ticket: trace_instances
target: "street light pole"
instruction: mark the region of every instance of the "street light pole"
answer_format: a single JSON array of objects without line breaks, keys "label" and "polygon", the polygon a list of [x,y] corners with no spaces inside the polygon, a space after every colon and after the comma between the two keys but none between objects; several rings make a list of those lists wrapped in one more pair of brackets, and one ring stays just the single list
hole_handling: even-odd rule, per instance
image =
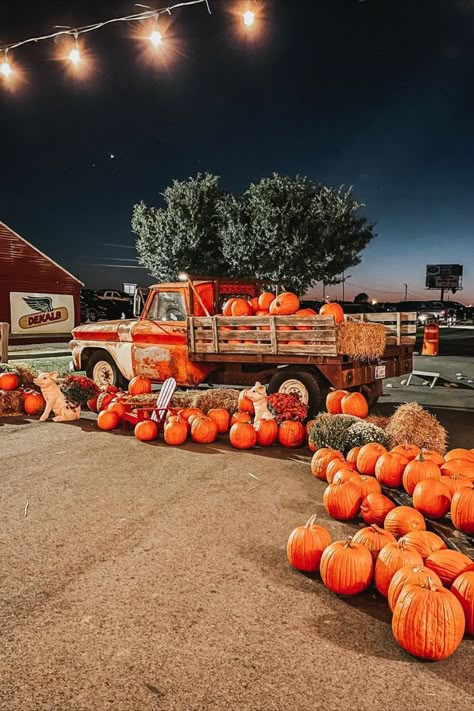
[{"label": "street light pole", "polygon": [[351,278],[351,275],[345,276],[345,272],[343,272],[342,285],[342,300],[344,303],[345,299],[345,283],[347,279]]}]

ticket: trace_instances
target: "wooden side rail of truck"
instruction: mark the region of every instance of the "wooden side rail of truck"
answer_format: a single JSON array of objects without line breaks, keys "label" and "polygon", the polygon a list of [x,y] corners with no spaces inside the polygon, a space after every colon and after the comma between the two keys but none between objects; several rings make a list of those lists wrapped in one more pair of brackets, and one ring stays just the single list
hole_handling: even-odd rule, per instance
[{"label": "wooden side rail of truck", "polygon": [[298,393],[312,415],[321,410],[329,387],[363,391],[372,406],[381,393],[383,379],[411,373],[416,327],[416,314],[363,314],[356,317],[384,324],[387,333],[385,354],[376,362],[359,361],[337,352],[335,323],[331,317],[299,318],[295,316],[225,317],[217,315],[225,298],[244,295],[252,297],[260,293],[263,282],[220,279],[197,280],[152,286],[141,317],[136,320],[104,322],[82,325],[74,329],[71,345],[75,370],[84,370],[100,385],[111,384],[123,385],[134,376],[143,375],[158,383],[173,375],[179,386],[194,388],[203,384],[245,386],[252,385],[257,380],[268,385],[269,392]]}]

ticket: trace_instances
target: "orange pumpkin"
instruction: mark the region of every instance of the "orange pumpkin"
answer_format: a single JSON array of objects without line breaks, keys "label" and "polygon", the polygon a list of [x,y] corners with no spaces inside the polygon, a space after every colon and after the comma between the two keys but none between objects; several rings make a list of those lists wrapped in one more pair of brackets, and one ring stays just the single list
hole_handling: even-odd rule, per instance
[{"label": "orange pumpkin", "polygon": [[444,457],[440,453],[435,450],[431,450],[423,448],[417,456],[416,459],[422,459],[426,461],[433,461],[436,465],[441,466],[445,461]]},{"label": "orange pumpkin", "polygon": [[231,428],[234,424],[239,423],[251,423],[251,417],[249,413],[239,412],[235,412],[232,416],[230,424]]},{"label": "orange pumpkin", "polygon": [[327,411],[331,414],[342,414],[342,399],[349,395],[349,391],[332,389],[328,394],[326,398],[326,407]]},{"label": "orange pumpkin", "polygon": [[125,413],[127,409],[124,403],[117,399],[114,399],[109,405],[107,409],[108,411],[115,412],[119,417],[120,421],[122,420]]},{"label": "orange pumpkin", "polygon": [[397,506],[387,497],[379,493],[371,493],[362,501],[361,508],[361,515],[366,524],[376,524],[383,527],[387,514]]},{"label": "orange pumpkin", "polygon": [[425,559],[433,552],[444,549],[447,547],[441,537],[432,532],[424,530],[415,530],[408,533],[401,538],[400,539],[414,547],[419,552],[423,559]]},{"label": "orange pumpkin", "polygon": [[139,440],[145,442],[155,440],[158,434],[158,425],[154,420],[148,419],[143,421],[136,424],[134,431],[135,437]]},{"label": "orange pumpkin", "polygon": [[256,314],[260,309],[259,305],[259,301],[258,297],[254,297],[250,299],[250,303],[253,313]]},{"label": "orange pumpkin", "polygon": [[353,475],[351,480],[357,485],[360,491],[361,496],[361,500],[363,500],[370,494],[377,493],[381,494],[381,487],[378,481],[374,477],[365,475],[359,475],[355,472],[355,476]]},{"label": "orange pumpkin", "polygon": [[239,395],[238,402],[238,408],[240,412],[246,412],[252,415],[254,414],[254,405],[252,401],[247,396],[247,390],[242,390]]},{"label": "orange pumpkin", "polygon": [[395,537],[390,533],[381,528],[377,524],[373,524],[368,527],[359,529],[353,537],[354,543],[360,543],[366,547],[370,552],[375,561],[383,547],[389,543],[396,543]]},{"label": "orange pumpkin", "polygon": [[357,458],[357,470],[362,474],[374,476],[375,472],[376,464],[379,458],[388,451],[386,449],[383,445],[376,443],[369,443],[360,448]]},{"label": "orange pumpkin", "polygon": [[346,459],[346,461],[352,464],[356,467],[358,454],[359,454],[361,447],[353,447],[348,453]]},{"label": "orange pumpkin", "polygon": [[426,559],[425,565],[435,572],[439,577],[445,586],[450,587],[457,577],[468,570],[473,569],[474,563],[469,557],[458,551],[449,549],[441,549],[429,555]]},{"label": "orange pumpkin", "polygon": [[440,470],[443,476],[450,476],[456,474],[460,474],[467,478],[474,480],[474,464],[468,460],[464,459],[453,459],[448,461],[441,465]]},{"label": "orange pumpkin", "polygon": [[258,298],[259,310],[268,312],[272,303],[275,299],[275,295],[271,292],[262,292]]},{"label": "orange pumpkin", "polygon": [[103,410],[105,411],[100,412],[97,419],[97,424],[99,429],[107,431],[115,429],[118,425],[120,421],[119,416],[114,412],[110,412],[107,410]]},{"label": "orange pumpkin", "polygon": [[420,454],[421,450],[417,445],[411,444],[401,444],[403,445],[398,445],[391,450],[391,452],[396,454],[400,454],[410,461],[416,458]]},{"label": "orange pumpkin", "polygon": [[97,404],[98,400],[98,395],[95,396],[87,401],[87,406],[90,411],[96,413],[98,412]]},{"label": "orange pumpkin", "polygon": [[358,473],[353,470],[343,466],[343,468],[338,470],[330,482],[328,477],[328,483],[349,481],[351,480],[357,483],[357,480],[361,478]]},{"label": "orange pumpkin", "polygon": [[243,450],[252,448],[257,442],[257,434],[252,424],[243,422],[238,422],[231,426],[229,437],[231,445],[235,448]]},{"label": "orange pumpkin", "polygon": [[450,492],[451,498],[460,489],[464,487],[470,487],[472,484],[471,479],[467,478],[460,474],[454,474],[450,476],[443,476],[441,480],[448,488]]},{"label": "orange pumpkin", "polygon": [[252,315],[252,307],[249,301],[245,299],[240,298],[236,298],[233,302],[231,306],[231,316],[235,317],[248,316]]},{"label": "orange pumpkin", "polygon": [[[306,308],[304,309],[300,309],[294,314],[296,318],[308,318],[318,316],[317,312],[310,308]],[[299,330],[303,331],[307,330],[311,330],[312,326],[297,325],[295,330]]]},{"label": "orange pumpkin", "polygon": [[321,577],[326,587],[336,594],[348,596],[359,594],[370,585],[373,574],[373,562],[372,555],[364,545],[354,542],[350,536],[346,541],[338,541],[331,544],[324,550],[320,563],[320,571]]},{"label": "orange pumpkin", "polygon": [[399,488],[402,484],[403,472],[409,460],[400,455],[389,452],[387,452],[378,458],[375,467],[375,475],[378,482],[383,485],[393,488]]},{"label": "orange pumpkin", "polygon": [[323,481],[327,481],[326,470],[329,463],[334,459],[344,460],[344,456],[340,451],[329,448],[321,448],[314,453],[311,462],[311,471],[314,476]]},{"label": "orange pumpkin", "polygon": [[451,591],[461,604],[464,612],[466,623],[466,633],[474,636],[474,571],[468,571],[461,574],[456,578],[451,587]]},{"label": "orange pumpkin", "polygon": [[325,490],[323,496],[323,504],[328,514],[333,518],[340,520],[349,520],[355,517],[359,511],[361,500],[360,491],[356,484],[351,481],[332,482]]},{"label": "orange pumpkin", "polygon": [[6,372],[0,374],[0,390],[8,391],[12,391],[16,390],[19,386],[19,379],[16,373]]},{"label": "orange pumpkin", "polygon": [[335,458],[329,462],[326,468],[326,479],[328,483],[332,483],[336,474],[341,470],[348,472],[352,475],[356,474],[354,465],[348,462],[343,459]]},{"label": "orange pumpkin", "polygon": [[188,422],[190,417],[194,415],[200,415],[200,416],[204,415],[203,411],[199,408],[187,407],[189,408],[184,408],[179,411],[179,416],[187,422]]},{"label": "orange pumpkin", "polygon": [[322,306],[319,311],[319,315],[327,317],[333,316],[336,326],[344,321],[344,312],[342,307],[337,303],[332,303],[327,303]]},{"label": "orange pumpkin", "polygon": [[223,408],[215,408],[208,411],[208,416],[216,423],[218,430],[218,434],[223,434],[227,432],[229,428],[230,420],[230,415],[227,409]]},{"label": "orange pumpkin", "polygon": [[375,584],[379,592],[385,597],[387,597],[390,583],[395,573],[401,568],[405,566],[423,566],[423,560],[419,552],[414,548],[404,542],[399,541],[387,544],[380,552],[375,565]]},{"label": "orange pumpkin", "polygon": [[466,460],[470,461],[474,464],[474,454],[472,451],[465,448],[454,448],[456,449],[449,450],[444,457],[445,461],[458,460]]},{"label": "orange pumpkin", "polygon": [[226,301],[223,305],[222,312],[224,316],[229,317],[233,315],[232,312],[232,306],[233,304],[236,300],[236,298],[231,298]]},{"label": "orange pumpkin", "polygon": [[365,398],[361,393],[354,392],[345,396],[341,401],[342,414],[350,415],[364,419],[368,414],[369,410],[367,402]]},{"label": "orange pumpkin", "polygon": [[412,495],[416,485],[421,481],[427,479],[441,479],[441,473],[439,468],[433,461],[426,461],[423,459],[414,459],[408,463],[404,471],[402,481],[404,489],[410,495]]},{"label": "orange pumpkin", "polygon": [[152,382],[147,378],[140,375],[133,378],[129,383],[128,388],[128,392],[132,395],[149,394],[152,390]]},{"label": "orange pumpkin", "polygon": [[474,483],[469,487],[462,487],[453,495],[451,506],[451,518],[455,527],[459,530],[467,534],[474,534]]},{"label": "orange pumpkin", "polygon": [[397,506],[387,514],[384,523],[384,528],[392,533],[397,538],[401,537],[414,530],[426,530],[426,526],[424,518],[422,514],[408,506]]},{"label": "orange pumpkin", "polygon": [[282,316],[287,315],[291,315],[298,311],[300,302],[296,294],[289,292],[283,292],[274,299],[271,303],[269,309],[270,314],[275,316],[280,315]]},{"label": "orange pumpkin", "polygon": [[303,424],[299,421],[285,420],[280,424],[278,431],[278,440],[281,445],[287,448],[298,448],[303,444],[305,436]]},{"label": "orange pumpkin", "polygon": [[295,568],[303,572],[316,572],[319,570],[320,562],[323,552],[332,542],[331,536],[328,530],[324,527],[316,524],[316,515],[313,515],[304,526],[296,527],[290,535],[287,545],[287,557],[290,564]]},{"label": "orange pumpkin", "polygon": [[[269,315],[269,311],[265,310],[259,310],[258,312],[257,310],[256,316],[267,316]],[[267,326],[259,326],[260,330],[265,330],[269,331],[271,327]]]},{"label": "orange pumpkin", "polygon": [[30,391],[24,399],[23,405],[24,409],[27,414],[32,416],[41,414],[44,410],[46,404],[44,399],[40,392]]},{"label": "orange pumpkin", "polygon": [[394,574],[390,583],[387,597],[390,610],[393,612],[396,603],[404,587],[408,584],[422,584],[427,582],[428,576],[435,585],[442,586],[441,580],[435,573],[425,566],[410,566],[408,565],[401,568]]},{"label": "orange pumpkin", "polygon": [[260,420],[255,427],[257,438],[257,443],[259,446],[266,447],[274,444],[278,437],[278,423],[273,419]]},{"label": "orange pumpkin", "polygon": [[194,442],[202,444],[210,444],[216,440],[218,433],[217,425],[214,420],[204,415],[200,415],[194,420],[191,426],[191,437]]},{"label": "orange pumpkin", "polygon": [[451,505],[451,497],[448,487],[441,480],[429,479],[424,479],[415,486],[413,493],[413,504],[415,509],[419,511],[425,516],[429,518],[440,518],[446,515]]},{"label": "orange pumpkin", "polygon": [[177,446],[181,445],[186,441],[188,434],[188,428],[185,421],[178,417],[174,417],[169,419],[164,428],[164,440],[168,445]]}]

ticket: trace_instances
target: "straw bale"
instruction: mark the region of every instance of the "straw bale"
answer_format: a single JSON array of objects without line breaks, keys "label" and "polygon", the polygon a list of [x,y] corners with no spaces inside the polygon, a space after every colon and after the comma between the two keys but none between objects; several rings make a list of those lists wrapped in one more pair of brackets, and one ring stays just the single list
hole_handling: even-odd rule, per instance
[{"label": "straw bale", "polygon": [[382,356],[385,350],[386,340],[385,327],[381,324],[345,321],[338,326],[336,330],[336,340],[337,352],[351,357],[356,360],[369,360],[376,359]]},{"label": "straw bale", "polygon": [[21,391],[17,390],[11,391],[0,390],[0,417],[15,416],[22,414],[23,399],[22,398]]},{"label": "straw bale", "polygon": [[378,427],[384,430],[387,428],[390,418],[388,417],[377,414],[373,414],[365,418],[365,422],[373,424]]},{"label": "straw bale", "polygon": [[386,433],[391,439],[392,446],[396,446],[400,444],[415,444],[422,448],[433,449],[444,455],[447,447],[447,433],[445,429],[439,422],[435,416],[425,410],[416,402],[401,404],[392,416],[386,429]]}]

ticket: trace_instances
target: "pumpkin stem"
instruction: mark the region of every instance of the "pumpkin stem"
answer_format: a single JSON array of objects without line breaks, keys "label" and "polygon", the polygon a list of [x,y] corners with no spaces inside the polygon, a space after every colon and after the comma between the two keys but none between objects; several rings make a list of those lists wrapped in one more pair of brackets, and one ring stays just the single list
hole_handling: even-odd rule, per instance
[{"label": "pumpkin stem", "polygon": [[423,449],[421,449],[420,452],[419,456],[419,460],[420,462],[424,462],[425,460],[423,456]]},{"label": "pumpkin stem", "polygon": [[350,548],[354,547],[352,545],[353,537],[351,536],[349,536],[345,542],[344,545],[345,548]]},{"label": "pumpkin stem", "polygon": [[435,591],[439,589],[438,588],[435,584],[430,576],[428,576],[425,585],[424,583],[424,587],[425,587],[431,591]]},{"label": "pumpkin stem", "polygon": [[305,525],[305,528],[309,528],[314,524],[315,524],[317,518],[317,514],[313,514],[308,520]]},{"label": "pumpkin stem", "polygon": [[401,538],[398,542],[398,546],[403,552],[406,548],[406,541],[405,541],[402,539]]},{"label": "pumpkin stem", "polygon": [[374,523],[375,524],[371,524],[370,528],[371,528],[378,533],[383,532],[383,528],[382,530],[378,525]]}]

